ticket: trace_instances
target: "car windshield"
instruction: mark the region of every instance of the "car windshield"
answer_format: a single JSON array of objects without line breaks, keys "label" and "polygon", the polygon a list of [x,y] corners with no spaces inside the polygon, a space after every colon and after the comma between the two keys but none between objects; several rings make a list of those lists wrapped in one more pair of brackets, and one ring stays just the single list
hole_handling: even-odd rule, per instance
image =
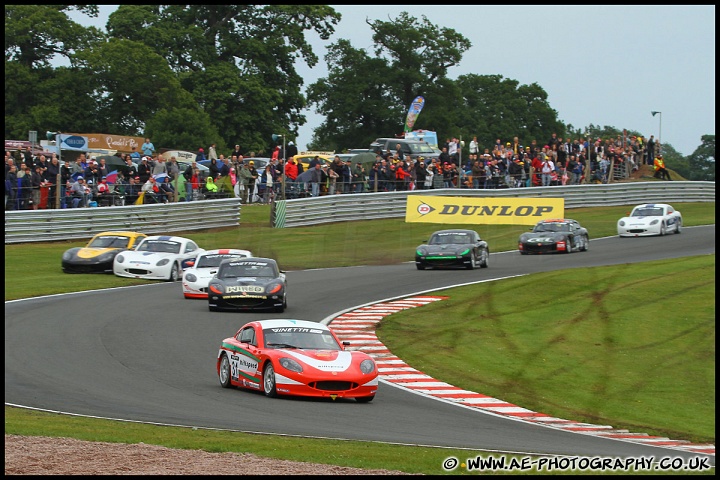
[{"label": "car windshield", "polygon": [[147,240],[139,244],[138,251],[152,252],[163,253],[173,253],[175,254],[180,253],[181,245],[179,242],[164,240]]},{"label": "car windshield", "polygon": [[429,154],[433,154],[434,150],[428,144],[422,143],[408,143],[409,147],[413,155],[414,154],[422,154],[424,153]]},{"label": "car windshield", "polygon": [[230,258],[241,258],[245,256],[237,254],[212,254],[210,255],[204,255],[200,257],[195,267],[198,268],[210,268],[219,267],[220,263],[224,260]]},{"label": "car windshield", "polygon": [[461,234],[441,234],[435,235],[429,240],[429,245],[437,245],[460,244],[466,244],[471,243],[470,236],[465,234]]},{"label": "car windshield", "polygon": [[268,264],[246,263],[236,263],[232,262],[224,266],[219,275],[220,278],[254,277],[262,277],[273,278],[277,276],[275,270],[272,265]]},{"label": "car windshield", "polygon": [[263,330],[266,347],[275,348],[292,348],[322,350],[341,350],[341,347],[329,331],[303,327],[282,327],[280,328],[271,328]]},{"label": "car windshield", "polygon": [[130,238],[123,236],[100,236],[94,238],[88,246],[90,248],[127,248],[129,244]]},{"label": "car windshield", "polygon": [[536,225],[533,231],[536,232],[567,232],[571,230],[568,224],[558,224],[554,223],[552,224],[544,224]]},{"label": "car windshield", "polygon": [[633,211],[632,215],[633,217],[652,216],[663,216],[663,209],[658,207],[649,207],[647,208],[638,208]]}]

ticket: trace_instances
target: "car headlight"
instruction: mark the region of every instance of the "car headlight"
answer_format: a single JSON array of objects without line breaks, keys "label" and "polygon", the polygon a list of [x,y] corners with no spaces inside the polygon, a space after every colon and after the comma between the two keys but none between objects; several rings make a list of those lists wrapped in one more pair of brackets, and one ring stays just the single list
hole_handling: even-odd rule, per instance
[{"label": "car headlight", "polygon": [[72,252],[69,250],[67,251],[65,251],[62,256],[62,260],[70,260],[73,256]]},{"label": "car headlight", "polygon": [[282,283],[274,283],[266,287],[266,293],[269,294],[274,294],[278,293],[282,290],[283,286]]},{"label": "car headlight", "polygon": [[290,358],[284,357],[279,360],[280,365],[286,369],[298,373],[302,373],[303,369],[301,365],[298,362]]},{"label": "car headlight", "polygon": [[125,260],[123,255],[121,254],[120,254],[115,257],[115,261],[118,263],[123,263],[124,261]]},{"label": "car headlight", "polygon": [[419,248],[416,250],[416,254],[420,256],[422,256],[426,255],[426,252],[424,248]]},{"label": "car headlight", "polygon": [[185,280],[189,282],[195,282],[197,281],[197,277],[194,274],[190,273],[186,273],[185,276]]},{"label": "car headlight", "polygon": [[657,219],[655,219],[650,222],[650,225],[656,225],[661,220]]},{"label": "car headlight", "polygon": [[211,283],[208,288],[210,292],[221,295],[224,294],[224,288],[223,284],[217,283]]},{"label": "car headlight", "polygon": [[457,255],[465,255],[469,253],[470,251],[470,249],[467,249],[463,251],[458,253]]},{"label": "car headlight", "polygon": [[156,266],[162,266],[167,265],[170,261],[171,260],[167,258],[163,258],[165,259],[162,259],[156,263]]},{"label": "car headlight", "polygon": [[360,369],[363,374],[369,374],[374,372],[375,370],[375,365],[374,361],[370,359],[365,359],[367,360],[363,360],[360,364]]},{"label": "car headlight", "polygon": [[619,226],[623,227],[625,226],[625,222],[624,220],[620,220],[618,223]]}]

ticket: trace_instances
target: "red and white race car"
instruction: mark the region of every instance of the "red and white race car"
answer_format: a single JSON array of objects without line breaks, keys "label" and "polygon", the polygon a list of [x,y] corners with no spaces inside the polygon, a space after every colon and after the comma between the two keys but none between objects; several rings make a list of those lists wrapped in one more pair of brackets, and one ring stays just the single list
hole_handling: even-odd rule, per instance
[{"label": "red and white race car", "polygon": [[344,350],[350,342],[340,342],[333,332],[324,324],[304,320],[282,319],[272,319],[249,322],[239,329],[234,336],[223,340],[217,357],[217,371],[221,386],[225,388],[233,386],[262,391],[269,397],[284,395],[336,398],[353,398],[362,403],[369,402],[374,399],[378,386],[378,369],[372,358],[364,352]]}]

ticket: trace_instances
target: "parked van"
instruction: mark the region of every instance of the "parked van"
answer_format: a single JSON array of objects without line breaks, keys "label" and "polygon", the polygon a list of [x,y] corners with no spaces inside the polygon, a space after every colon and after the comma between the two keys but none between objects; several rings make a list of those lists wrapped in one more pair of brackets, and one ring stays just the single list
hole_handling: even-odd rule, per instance
[{"label": "parked van", "polygon": [[434,149],[425,141],[403,139],[384,137],[376,139],[370,146],[370,149],[375,152],[380,151],[384,153],[389,150],[393,154],[395,154],[398,143],[404,155],[413,158],[423,157],[426,159],[437,157],[440,152]]}]

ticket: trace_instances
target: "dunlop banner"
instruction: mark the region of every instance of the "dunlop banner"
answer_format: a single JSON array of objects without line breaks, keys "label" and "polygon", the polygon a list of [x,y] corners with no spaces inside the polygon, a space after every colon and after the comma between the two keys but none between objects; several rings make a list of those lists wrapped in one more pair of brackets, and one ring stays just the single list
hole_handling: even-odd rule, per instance
[{"label": "dunlop banner", "polygon": [[406,222],[414,222],[448,224],[503,224],[534,225],[539,221],[546,219],[564,218],[564,198],[492,198],[427,196],[408,196],[406,207]]}]

